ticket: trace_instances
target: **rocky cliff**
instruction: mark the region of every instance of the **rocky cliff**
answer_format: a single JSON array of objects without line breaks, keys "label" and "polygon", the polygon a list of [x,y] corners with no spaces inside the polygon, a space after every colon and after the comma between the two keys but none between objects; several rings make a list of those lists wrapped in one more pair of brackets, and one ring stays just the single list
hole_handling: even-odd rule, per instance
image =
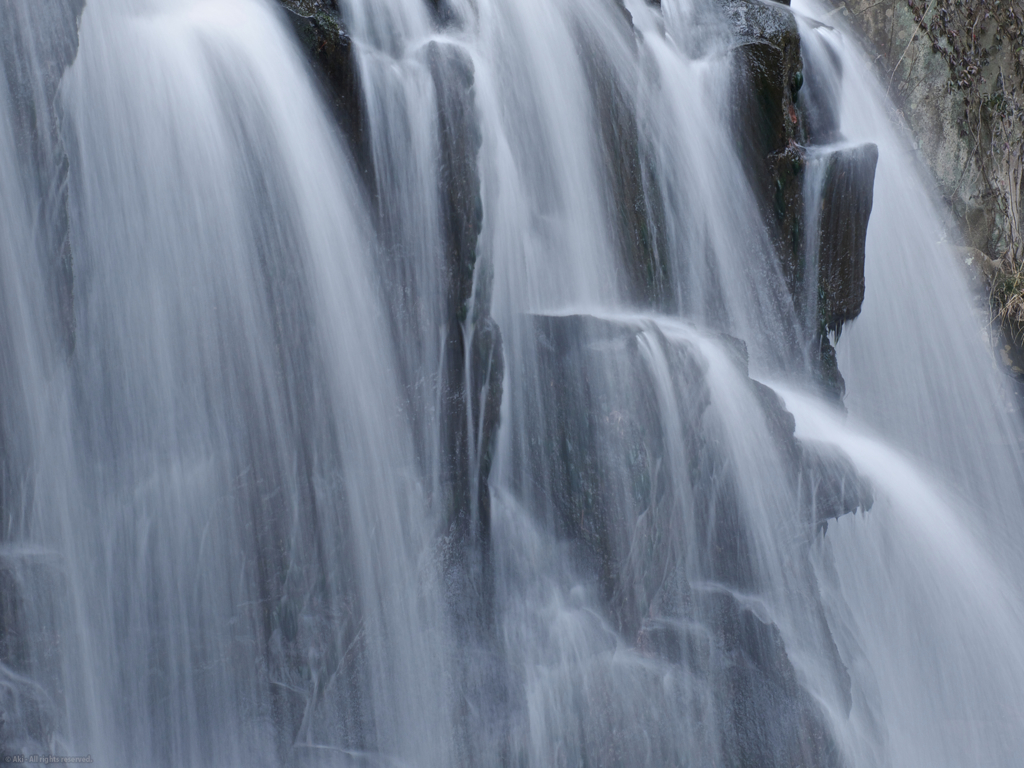
[{"label": "rocky cliff", "polygon": [[923,161],[931,171],[949,213],[950,239],[961,244],[964,261],[981,293],[989,296],[994,343],[1007,372],[1020,380],[1024,375],[1024,360],[1020,346],[1024,338],[1024,137],[1024,7],[1009,0],[830,0],[837,13],[859,31],[873,52],[875,66],[898,110]]}]

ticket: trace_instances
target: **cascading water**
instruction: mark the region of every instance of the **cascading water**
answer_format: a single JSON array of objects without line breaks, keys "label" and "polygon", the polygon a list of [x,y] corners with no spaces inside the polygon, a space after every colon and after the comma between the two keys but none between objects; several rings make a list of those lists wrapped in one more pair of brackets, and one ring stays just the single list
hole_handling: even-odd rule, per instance
[{"label": "cascading water", "polygon": [[[445,684],[443,665],[423,638],[443,629],[428,562],[429,533],[380,301],[369,271],[376,245],[356,181],[294,49],[272,8],[256,2],[134,4],[91,2],[81,17],[78,54],[55,95],[70,163],[67,204],[74,266],[74,349],[63,364],[5,364],[5,374],[21,376],[25,401],[8,403],[13,412],[45,406],[45,414],[29,421],[32,439],[6,448],[29,465],[6,486],[4,566],[18,645],[5,660],[5,750],[91,756],[97,762],[124,765],[276,765],[280,743],[317,752],[329,730],[349,734],[336,748],[408,752],[447,723],[443,701],[426,710],[416,704]],[[16,243],[5,251],[5,285],[39,265]],[[43,308],[53,300],[38,288],[23,303]],[[25,687],[10,667],[14,660],[39,687]],[[22,165],[14,152],[5,155],[5,168]],[[25,352],[41,356],[46,338]]]},{"label": "cascading water", "polygon": [[[844,71],[842,130],[852,140],[871,138],[880,147],[874,211],[868,232],[867,293],[862,317],[844,333],[838,356],[846,378],[850,419],[845,425],[795,394],[785,400],[797,418],[797,430],[840,445],[873,481],[877,502],[868,517],[838,521],[814,556],[833,627],[847,666],[873,670],[852,716],[838,725],[855,764],[932,765],[1014,765],[1024,747],[1024,732],[1020,728],[1024,666],[1019,640],[1024,629],[1019,561],[1022,539],[1018,522],[1024,494],[1020,423],[999,406],[1009,398],[994,369],[952,247],[942,241],[938,211],[920,178],[907,142],[900,140],[887,116],[882,88],[862,74],[868,65],[844,36],[828,28],[801,31],[810,44],[829,45]],[[827,15],[819,5],[797,3],[796,10],[823,21]]]},{"label": "cascading water", "polygon": [[[0,461],[0,754],[88,756],[98,765],[475,765],[1014,766],[1024,750],[1024,637],[1021,425],[1002,413],[1003,394],[930,197],[851,38],[812,0],[788,8],[754,0],[604,0],[342,0],[336,12],[318,0],[188,0],[0,0]],[[341,22],[360,90],[354,118],[336,130],[287,27],[322,34]],[[833,297],[829,257],[858,248],[838,217],[867,222],[864,301]],[[774,55],[779,67],[803,67],[777,94],[779,122],[764,107]]]}]

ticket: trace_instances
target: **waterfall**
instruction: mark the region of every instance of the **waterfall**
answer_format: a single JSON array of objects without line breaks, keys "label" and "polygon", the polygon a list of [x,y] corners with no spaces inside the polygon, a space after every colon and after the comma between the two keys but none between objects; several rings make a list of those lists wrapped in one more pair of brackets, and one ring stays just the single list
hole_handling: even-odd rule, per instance
[{"label": "waterfall", "polygon": [[850,766],[1013,766],[1024,751],[1024,537],[1017,524],[1024,492],[1024,428],[1009,400],[925,173],[853,34],[819,0],[660,0],[1,0],[0,38],[0,755],[80,757],[105,766]]},{"label": "waterfall", "polygon": [[[851,140],[870,138],[878,143],[880,157],[874,209],[868,232],[867,283],[876,287],[867,293],[862,316],[845,332],[838,348],[840,367],[846,374],[848,423],[832,423],[810,403],[786,397],[797,418],[797,428],[842,445],[876,485],[876,507],[864,518],[838,521],[815,565],[827,594],[837,589],[838,613],[830,620],[837,635],[844,624],[858,639],[843,649],[848,666],[866,662],[875,681],[865,686],[865,714],[846,720],[851,753],[864,763],[956,765],[1012,765],[1023,744],[1019,730],[1008,724],[1020,713],[1024,665],[1017,640],[1022,630],[1019,515],[1024,494],[1020,424],[998,406],[1008,397],[995,371],[952,244],[941,241],[940,217],[907,139],[899,135],[888,117],[882,86],[863,75],[869,68],[848,37],[820,27],[817,35],[840,53],[844,75],[842,128]],[[822,20],[825,14],[818,5],[797,3],[796,9]]]},{"label": "waterfall", "polygon": [[[419,709],[416,702],[444,686],[445,668],[422,638],[441,631],[428,545],[433,527],[426,516],[381,302],[371,269],[378,245],[352,169],[279,18],[268,5],[256,2],[137,4],[91,2],[81,17],[78,55],[59,83],[60,134],[69,159],[67,204],[74,277],[74,352],[48,373],[6,366],[23,377],[26,403],[46,410],[31,427],[38,433],[28,454],[18,497],[5,504],[5,567],[16,585],[16,622],[31,633],[20,652],[27,670],[49,682],[45,707],[14,683],[4,707],[12,750],[75,755],[83,748],[99,763],[185,765],[276,764],[279,744],[316,751],[326,730],[372,731],[381,750],[405,752],[447,722],[444,704]],[[12,251],[4,259],[30,269],[31,253]],[[24,302],[45,307],[49,297],[39,290]]]}]

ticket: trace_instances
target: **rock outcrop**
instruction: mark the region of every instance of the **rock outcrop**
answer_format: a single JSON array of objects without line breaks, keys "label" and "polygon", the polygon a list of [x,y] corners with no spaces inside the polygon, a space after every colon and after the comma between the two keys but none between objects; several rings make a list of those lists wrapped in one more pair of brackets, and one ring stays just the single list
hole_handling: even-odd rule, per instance
[{"label": "rock outcrop", "polygon": [[347,139],[362,178],[368,185],[372,183],[373,171],[358,70],[352,41],[341,22],[333,0],[280,0],[316,77],[321,91],[333,117]]},{"label": "rock outcrop", "polygon": [[[637,123],[636,96],[627,90],[621,73],[616,72],[612,63],[605,60],[589,39],[585,30],[577,30],[577,44],[581,53],[595,115],[600,149],[610,195],[606,203],[608,221],[612,223],[631,298],[638,304],[664,308],[671,303],[670,282],[663,223],[664,213],[653,160],[641,141]],[[620,17],[623,49],[638,50],[629,15],[623,6]]]},{"label": "rock outcrop", "polygon": [[[504,364],[500,329],[490,316],[488,279],[478,273],[478,244],[483,218],[478,159],[482,139],[475,104],[473,62],[463,48],[452,43],[435,41],[425,47],[423,55],[436,96],[439,170],[437,195],[442,245],[440,304],[443,366],[440,375],[440,439],[442,504],[447,513],[445,558],[453,593],[478,595],[473,621],[486,618],[490,610],[490,498],[488,483],[500,410]],[[333,0],[280,0],[284,6],[371,195],[380,204],[371,145],[355,48],[343,25]],[[455,19],[445,3],[432,4],[439,24]],[[424,391],[409,389],[410,397],[424,397]]]},{"label": "rock outcrop", "polygon": [[803,225],[804,131],[797,105],[803,70],[799,34],[795,19],[787,10],[754,0],[732,0],[725,6],[734,32],[736,67],[737,138],[747,173],[760,205],[762,216],[770,230],[790,294],[796,296],[800,289]]},{"label": "rock outcrop", "polygon": [[[802,54],[797,21],[784,7],[748,0],[733,0],[725,6],[734,32],[738,116],[736,134],[747,173],[775,247],[785,285],[797,314],[804,318],[803,343],[823,393],[840,403],[846,390],[828,334],[838,335],[844,323],[858,316],[864,296],[864,249],[878,149],[871,144],[851,149],[829,150],[824,174],[808,174],[809,151],[812,147],[832,144],[842,139],[838,129],[838,95],[826,88],[841,74],[837,56],[826,57],[824,61],[809,61]],[[804,66],[829,67],[831,77],[820,77],[818,89],[804,88]],[[804,201],[809,198],[819,204],[809,212]],[[808,189],[807,184],[821,184],[821,189]]]},{"label": "rock outcrop", "polygon": [[864,272],[866,235],[873,199],[873,183],[878,154],[876,145],[867,144],[826,151],[817,161],[825,167],[813,180],[821,187],[807,192],[817,204],[817,221],[808,222],[810,241],[804,255],[805,268],[814,269],[798,305],[806,312],[808,328],[820,385],[824,392],[840,403],[845,393],[845,383],[839,370],[830,336],[838,337],[844,325],[859,315],[866,291]]},{"label": "rock outcrop", "polygon": [[426,54],[437,97],[440,153],[439,195],[444,245],[445,329],[442,382],[442,432],[443,480],[449,494],[448,559],[458,578],[469,578],[472,583],[455,588],[455,592],[479,595],[479,619],[489,624],[493,586],[490,565],[490,499],[488,480],[498,422],[504,369],[500,330],[489,314],[489,287],[479,283],[477,249],[483,218],[478,158],[482,140],[475,105],[473,64],[467,53],[456,45],[430,42]]},{"label": "rock outcrop", "polygon": [[818,277],[820,322],[828,332],[838,333],[844,323],[859,316],[865,293],[864,265],[866,232],[872,205],[874,175],[878,154],[876,145],[866,144],[832,151],[827,158],[821,194],[821,206],[818,223]]},{"label": "rock outcrop", "polygon": [[[526,403],[531,423],[546,427],[529,452],[527,477],[544,478],[521,491],[535,509],[552,518],[560,535],[572,545],[578,567],[597,581],[609,613],[622,633],[644,651],[685,665],[695,676],[707,676],[718,695],[714,717],[722,724],[723,749],[741,765],[837,765],[836,750],[816,708],[798,683],[778,629],[735,599],[735,594],[753,591],[758,580],[750,509],[725,424],[731,416],[718,410],[710,382],[711,349],[723,351],[736,376],[745,379],[747,439],[764,443],[759,452],[779,456],[778,497],[792,499],[806,525],[807,541],[832,518],[872,506],[871,488],[841,451],[827,446],[801,443],[794,436],[794,420],[773,390],[747,378],[745,347],[735,339],[703,337],[678,325],[662,326],[652,321],[625,321],[579,316],[535,316],[540,388],[535,402]],[[824,652],[831,655],[838,688],[848,690],[849,682],[818,605],[818,631]],[[794,567],[810,594],[817,594],[809,568]]]},{"label": "rock outcrop", "polygon": [[[1002,327],[1002,333],[990,334],[1005,372],[1016,379],[1015,386],[1019,398],[1024,398],[1024,374],[1018,362],[1024,355],[1024,170],[1024,12],[1019,3],[976,0],[830,0],[835,11],[862,35],[872,53],[875,67],[913,136],[908,138],[932,173],[947,209],[949,227],[948,239],[969,249],[965,261],[981,305],[988,304],[993,325]],[[985,259],[970,257],[971,250],[984,254]]]},{"label": "rock outcrop", "polygon": [[[576,315],[533,317],[536,369],[518,372],[539,386],[514,405],[523,420],[541,432],[520,436],[524,486],[512,489],[567,542],[579,570],[595,579],[608,615],[623,637],[643,652],[678,663],[707,678],[723,756],[732,765],[837,767],[839,754],[818,707],[798,682],[779,629],[736,596],[755,588],[754,549],[743,485],[722,424],[731,416],[717,411],[709,379],[708,345],[729,357],[746,393],[742,396],[765,454],[779,457],[777,496],[792,501],[809,541],[833,518],[872,506],[872,489],[845,455],[831,447],[797,441],[792,417],[775,391],[749,378],[744,342],[726,337],[710,339],[680,325],[668,330],[656,321],[625,321]],[[737,141],[776,253],[789,301],[809,313],[802,337],[824,390],[840,401],[844,390],[828,336],[858,315],[864,295],[864,243],[877,154],[873,146],[824,150],[819,208],[806,211],[808,147],[839,141],[834,95],[806,91],[798,27],[788,9],[751,0],[730,0],[725,9],[736,39]],[[443,362],[440,380],[446,577],[460,639],[475,647],[476,629],[493,623],[489,475],[501,401],[504,362],[500,331],[489,314],[489,288],[476,252],[483,223],[477,156],[482,142],[474,102],[475,74],[471,58],[454,42],[432,41],[422,51],[437,98],[439,175],[438,195],[443,241]],[[610,188],[608,211],[637,305],[658,307],[670,301],[653,168],[641,147],[634,101],[611,66],[590,50],[583,31],[579,40]],[[339,83],[336,107],[348,113],[338,121],[357,152],[368,158],[351,48],[334,41],[340,54],[318,62],[324,83]],[[818,604],[813,632],[833,663],[836,686],[849,697],[849,680]],[[308,11],[298,25],[312,56],[320,55],[316,39],[328,26]],[[809,566],[798,567],[807,595],[817,594]],[[434,4],[438,25],[453,21],[447,3]]]}]

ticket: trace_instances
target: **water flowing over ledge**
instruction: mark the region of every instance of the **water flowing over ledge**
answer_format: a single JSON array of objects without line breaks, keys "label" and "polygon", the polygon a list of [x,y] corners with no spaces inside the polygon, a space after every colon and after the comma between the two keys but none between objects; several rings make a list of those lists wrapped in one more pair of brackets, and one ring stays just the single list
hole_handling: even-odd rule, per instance
[{"label": "water flowing over ledge", "polygon": [[1004,387],[990,360],[927,187],[852,36],[814,0],[785,5],[755,0],[280,0],[4,0],[0,15],[0,755],[78,755],[112,766],[452,765],[1015,766],[1024,750],[1024,571],[1022,425],[1003,412]]}]

